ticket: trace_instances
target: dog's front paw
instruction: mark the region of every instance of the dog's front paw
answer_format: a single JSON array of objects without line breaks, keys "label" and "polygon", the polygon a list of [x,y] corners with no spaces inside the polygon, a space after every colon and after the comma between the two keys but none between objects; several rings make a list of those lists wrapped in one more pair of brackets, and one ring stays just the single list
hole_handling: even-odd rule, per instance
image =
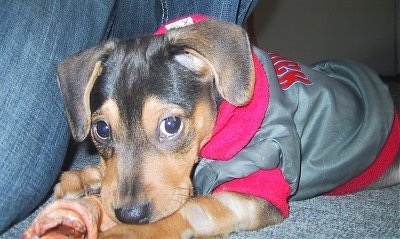
[{"label": "dog's front paw", "polygon": [[[180,220],[183,219],[176,214],[174,214],[168,218],[164,218],[159,221],[148,224],[138,225],[120,224],[116,225],[105,231],[100,234],[100,239],[110,239],[115,238],[122,239],[126,238],[133,239],[131,238],[140,239],[188,239],[195,238],[192,230],[189,225]],[[176,218],[172,220],[171,218]],[[177,217],[179,220],[176,220]]]},{"label": "dog's front paw", "polygon": [[120,224],[115,226],[108,230],[100,234],[100,239],[110,239],[117,238],[122,239],[126,238],[143,239],[161,239],[165,238],[172,239],[178,239],[182,237],[175,235],[176,236],[171,235],[171,231],[165,231],[159,228],[158,229],[150,224],[148,225],[132,225]]},{"label": "dog's front paw", "polygon": [[94,167],[87,167],[81,170],[77,170],[69,171],[62,173],[59,183],[55,186],[54,190],[55,198],[59,199],[64,198],[71,199],[80,198],[84,196],[95,194],[100,194],[102,175],[98,168]]}]

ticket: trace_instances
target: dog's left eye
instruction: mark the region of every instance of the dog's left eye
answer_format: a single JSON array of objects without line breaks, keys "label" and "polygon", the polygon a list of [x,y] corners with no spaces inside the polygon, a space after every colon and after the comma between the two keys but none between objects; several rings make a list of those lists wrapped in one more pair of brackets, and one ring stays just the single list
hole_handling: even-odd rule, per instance
[{"label": "dog's left eye", "polygon": [[105,143],[107,141],[111,138],[111,131],[110,127],[106,121],[100,120],[93,125],[93,133],[95,140],[101,143]]},{"label": "dog's left eye", "polygon": [[162,120],[159,127],[160,129],[160,138],[163,139],[169,139],[174,136],[181,132],[182,128],[183,128],[183,124],[180,118],[175,116],[171,116]]}]

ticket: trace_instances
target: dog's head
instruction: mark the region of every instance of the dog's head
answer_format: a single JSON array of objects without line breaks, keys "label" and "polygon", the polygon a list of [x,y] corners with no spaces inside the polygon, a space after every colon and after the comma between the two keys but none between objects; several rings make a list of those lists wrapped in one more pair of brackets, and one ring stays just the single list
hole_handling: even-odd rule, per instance
[{"label": "dog's head", "polygon": [[169,31],[164,35],[152,36],[124,41],[108,41],[98,46],[77,54],[63,61],[58,70],[59,81],[73,137],[78,141],[83,141],[89,133],[99,152],[101,159],[100,165],[103,176],[101,195],[105,209],[112,218],[128,223],[143,223],[155,221],[172,213],[180,208],[193,193],[190,176],[194,165],[198,159],[200,149],[210,139],[220,101],[225,100],[236,106],[245,105],[252,96],[254,81],[254,67],[252,62],[250,45],[245,31],[237,25],[208,19],[197,24]]}]

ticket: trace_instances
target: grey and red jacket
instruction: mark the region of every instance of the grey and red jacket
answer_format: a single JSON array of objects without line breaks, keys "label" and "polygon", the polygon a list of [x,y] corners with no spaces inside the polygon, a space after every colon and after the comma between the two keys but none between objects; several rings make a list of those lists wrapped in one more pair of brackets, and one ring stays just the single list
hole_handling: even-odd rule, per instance
[{"label": "grey and red jacket", "polygon": [[[253,60],[256,71],[256,81],[252,100],[246,106],[236,107],[225,101],[220,106],[212,137],[202,149],[200,162],[195,171],[193,182],[198,193],[203,194],[224,191],[238,192],[263,198],[277,207],[286,218],[289,213],[288,200],[299,200],[321,195],[340,195],[360,190],[378,179],[394,161],[398,153],[400,145],[400,122],[388,90],[377,74],[367,67],[356,62],[335,60],[322,62],[308,66],[253,47]],[[194,24],[207,17],[199,15],[194,15],[188,18]],[[159,31],[166,31],[163,26]]]}]

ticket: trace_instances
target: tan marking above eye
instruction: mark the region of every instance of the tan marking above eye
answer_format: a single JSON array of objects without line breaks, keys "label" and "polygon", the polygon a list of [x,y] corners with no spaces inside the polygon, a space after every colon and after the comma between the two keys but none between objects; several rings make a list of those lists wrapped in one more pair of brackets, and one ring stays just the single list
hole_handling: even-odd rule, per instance
[{"label": "tan marking above eye", "polygon": [[120,116],[119,118],[120,112],[118,106],[115,100],[111,99],[107,99],[109,100],[106,100],[99,110],[98,110],[93,114],[92,121],[93,122],[98,116],[103,115],[111,122],[113,122],[110,124],[115,124],[119,122],[120,118]]},{"label": "tan marking above eye", "polygon": [[184,110],[178,106],[173,104],[167,104],[158,99],[154,97],[149,97],[145,102],[143,106],[142,117],[142,121],[143,127],[147,135],[151,138],[157,138],[159,132],[156,131],[159,129],[159,124],[161,124],[163,119],[170,117],[179,117],[181,121],[181,124],[185,124],[184,114]]}]

